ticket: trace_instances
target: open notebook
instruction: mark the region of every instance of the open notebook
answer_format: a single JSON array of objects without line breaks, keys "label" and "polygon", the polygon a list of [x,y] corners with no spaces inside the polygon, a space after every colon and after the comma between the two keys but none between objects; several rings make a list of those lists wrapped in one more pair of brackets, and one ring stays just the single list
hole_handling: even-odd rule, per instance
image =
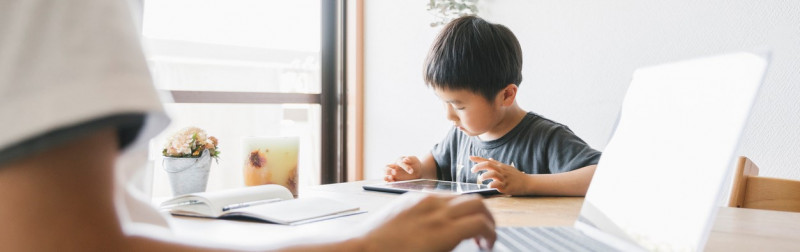
[{"label": "open notebook", "polygon": [[294,199],[290,191],[281,185],[268,184],[210,192],[195,193],[178,196],[162,203],[160,208],[175,215],[211,218],[236,219],[248,219],[288,225],[295,225],[360,213],[358,206],[348,203],[326,198],[315,197]]},{"label": "open notebook", "polygon": [[[736,148],[768,64],[768,58],[752,53],[742,52],[640,68],[636,70],[624,100],[618,125],[600,160],[577,221],[573,227],[540,227],[498,228],[496,251],[637,251],[642,250],[699,251],[703,249],[718,209],[725,179],[732,169]],[[470,243],[464,241],[458,249],[468,248]]]}]

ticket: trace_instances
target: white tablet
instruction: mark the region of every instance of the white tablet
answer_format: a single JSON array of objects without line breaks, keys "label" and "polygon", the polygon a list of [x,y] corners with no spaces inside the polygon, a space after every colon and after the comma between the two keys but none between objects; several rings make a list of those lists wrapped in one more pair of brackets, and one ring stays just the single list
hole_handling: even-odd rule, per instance
[{"label": "white tablet", "polygon": [[413,180],[394,182],[384,184],[368,185],[364,185],[363,189],[367,190],[396,193],[403,193],[413,191],[435,193],[458,194],[471,194],[490,195],[499,193],[496,189],[490,188],[486,185],[473,183],[456,182],[425,179],[416,179],[418,180]]}]

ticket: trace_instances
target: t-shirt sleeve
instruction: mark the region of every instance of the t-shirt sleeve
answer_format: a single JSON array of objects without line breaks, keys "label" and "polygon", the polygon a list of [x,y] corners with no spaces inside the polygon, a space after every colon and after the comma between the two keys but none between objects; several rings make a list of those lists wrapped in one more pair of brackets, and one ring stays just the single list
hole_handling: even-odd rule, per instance
[{"label": "t-shirt sleeve", "polygon": [[452,127],[443,140],[434,146],[431,152],[436,164],[437,175],[437,179],[442,180],[452,181],[451,166],[455,161],[458,142],[458,136],[459,132],[456,127]]},{"label": "t-shirt sleeve", "polygon": [[120,149],[124,148],[136,138],[143,123],[145,118],[144,114],[128,113],[108,116],[73,125],[63,127],[20,142],[0,150],[0,164],[4,163],[58,146],[72,140],[83,137],[103,128],[116,128],[118,138],[118,142]]},{"label": "t-shirt sleeve", "polygon": [[557,127],[552,128],[547,146],[548,164],[551,173],[558,173],[570,171],[587,166],[597,164],[601,156],[601,152],[594,149],[573,133],[570,129],[562,125]]},{"label": "t-shirt sleeve", "polygon": [[[3,1],[0,5],[0,81],[0,117],[3,123],[0,139],[0,160],[8,160],[51,147],[73,136],[92,131],[97,126],[115,126],[122,132],[138,132],[142,120],[141,115],[163,114],[163,109],[151,77],[140,43],[140,33],[135,24],[128,3],[123,1],[90,0],[72,1],[23,0],[17,1]],[[120,143],[127,144],[136,134],[122,133]]]}]

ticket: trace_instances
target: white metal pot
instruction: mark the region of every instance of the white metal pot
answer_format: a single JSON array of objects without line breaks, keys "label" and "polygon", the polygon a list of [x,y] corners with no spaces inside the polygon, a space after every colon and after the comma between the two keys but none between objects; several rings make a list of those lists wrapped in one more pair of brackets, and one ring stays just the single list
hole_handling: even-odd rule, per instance
[{"label": "white metal pot", "polygon": [[162,164],[164,169],[168,174],[172,190],[174,196],[191,193],[204,192],[206,189],[211,163],[211,157],[208,150],[204,150],[200,157],[195,158],[175,157],[164,157]]}]

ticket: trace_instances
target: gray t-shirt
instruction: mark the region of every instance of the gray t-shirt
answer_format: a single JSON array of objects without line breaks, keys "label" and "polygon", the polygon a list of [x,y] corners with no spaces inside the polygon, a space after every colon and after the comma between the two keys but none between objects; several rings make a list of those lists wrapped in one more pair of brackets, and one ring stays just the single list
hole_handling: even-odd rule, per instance
[{"label": "gray t-shirt", "polygon": [[453,127],[442,141],[433,147],[431,152],[436,162],[437,168],[437,179],[444,180],[476,183],[478,173],[473,174],[470,170],[476,163],[469,160],[470,155],[494,159],[506,164],[512,165],[527,174],[548,174],[566,172],[590,165],[597,164],[601,155],[599,151],[593,149],[577,136],[566,126],[545,118],[529,111],[518,125],[505,135],[498,139],[490,141],[482,141],[475,136],[471,137]]}]

